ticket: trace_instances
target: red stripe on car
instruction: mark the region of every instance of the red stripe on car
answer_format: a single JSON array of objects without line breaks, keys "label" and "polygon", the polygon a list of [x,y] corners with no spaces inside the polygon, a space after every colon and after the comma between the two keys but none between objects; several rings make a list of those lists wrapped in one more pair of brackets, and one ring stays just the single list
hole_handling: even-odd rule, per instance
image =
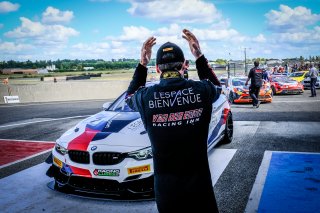
[{"label": "red stripe on car", "polygon": [[74,166],[70,166],[69,164],[69,166],[71,169],[73,174],[89,178],[93,177],[92,176],[89,170],[80,168]]},{"label": "red stripe on car", "polygon": [[86,128],[84,132],[80,135],[72,140],[68,145],[67,149],[70,150],[76,150],[83,151],[87,151],[87,149],[90,143],[96,134],[101,131],[95,130],[91,130],[93,129]]},{"label": "red stripe on car", "polygon": [[223,111],[223,124],[225,124],[227,119],[228,114],[230,110],[231,109],[225,108]]}]

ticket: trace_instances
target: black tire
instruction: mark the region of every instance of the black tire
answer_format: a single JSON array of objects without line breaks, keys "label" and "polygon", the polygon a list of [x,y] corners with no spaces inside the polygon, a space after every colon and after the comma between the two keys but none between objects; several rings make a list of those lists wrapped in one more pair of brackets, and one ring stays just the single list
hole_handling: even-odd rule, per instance
[{"label": "black tire", "polygon": [[274,86],[271,87],[273,94],[274,96],[276,94],[276,90]]},{"label": "black tire", "polygon": [[232,142],[233,136],[233,121],[232,114],[230,111],[227,116],[225,129],[224,132],[224,136],[221,142],[221,144],[228,144]]},{"label": "black tire", "polygon": [[229,95],[229,99],[230,103],[234,103],[234,97],[233,92],[230,92]]}]

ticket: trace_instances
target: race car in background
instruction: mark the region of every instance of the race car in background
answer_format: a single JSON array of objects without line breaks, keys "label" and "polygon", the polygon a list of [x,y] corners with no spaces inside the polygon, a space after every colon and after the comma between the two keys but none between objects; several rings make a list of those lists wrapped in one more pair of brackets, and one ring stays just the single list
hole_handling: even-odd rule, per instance
[{"label": "race car in background", "polygon": [[304,80],[304,79],[308,77],[308,75],[309,71],[297,71],[299,72],[294,72],[292,73],[288,76],[289,78],[298,82],[300,82]]},{"label": "race car in background", "polygon": [[273,92],[274,95],[281,94],[300,94],[304,92],[304,88],[303,84],[285,76],[283,76],[271,75],[269,79],[270,81],[271,88]]},{"label": "race car in background", "polygon": [[[310,82],[311,84],[310,79],[310,77],[305,78],[302,82],[301,82],[305,89],[310,89],[311,87]],[[317,80],[315,85],[316,89],[320,89],[320,75],[319,77],[318,75]]]},{"label": "race car in background", "polygon": [[[243,76],[234,77],[234,76],[228,79],[225,84],[225,92],[229,98],[230,103],[252,103],[252,99],[249,94],[249,90],[250,84],[248,86],[244,86],[247,79],[247,77]],[[264,80],[263,81],[263,86],[261,87],[258,99],[262,102],[272,102],[273,94],[272,90],[270,86],[270,83]]]},{"label": "race car in background", "polygon": [[[110,104],[107,103],[103,105],[104,110],[85,119],[80,122],[75,126],[64,133],[61,137],[56,140],[56,144],[52,151],[51,162],[49,157],[46,161],[51,164],[49,169],[47,175],[54,178],[53,185],[56,190],[79,195],[83,195],[93,197],[105,197],[113,199],[135,198],[140,197],[146,198],[154,195],[153,167],[152,152],[150,141],[141,119],[139,112],[134,111],[128,107],[125,101],[125,92]],[[233,135],[233,120],[230,105],[226,96],[221,94],[219,98],[213,105],[209,129],[208,142],[208,151],[219,143],[231,143]],[[179,122],[196,122],[195,116],[197,112],[188,111],[188,117],[181,116],[181,112],[174,120],[169,123],[161,120],[161,125],[179,125]],[[146,86],[155,84],[158,82],[148,82]]]}]

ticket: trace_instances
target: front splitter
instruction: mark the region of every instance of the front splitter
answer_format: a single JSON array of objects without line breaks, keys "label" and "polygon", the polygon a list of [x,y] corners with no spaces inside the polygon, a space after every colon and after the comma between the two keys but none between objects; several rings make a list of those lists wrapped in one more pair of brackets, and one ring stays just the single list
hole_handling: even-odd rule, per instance
[{"label": "front splitter", "polygon": [[48,183],[47,182],[47,187],[52,190],[61,193],[67,194],[71,196],[79,197],[89,199],[101,200],[108,201],[112,200],[113,201],[137,201],[135,202],[144,201],[151,201],[155,200],[154,195],[139,195],[141,194],[135,195],[118,195],[114,194],[94,193],[88,192],[75,189],[62,187],[57,186],[57,185],[54,180]]}]

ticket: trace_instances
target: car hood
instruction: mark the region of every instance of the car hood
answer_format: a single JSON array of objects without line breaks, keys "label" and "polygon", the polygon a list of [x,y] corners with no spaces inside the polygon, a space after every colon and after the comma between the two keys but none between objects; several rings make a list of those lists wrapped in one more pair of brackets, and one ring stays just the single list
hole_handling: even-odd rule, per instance
[{"label": "car hood", "polygon": [[62,135],[57,141],[58,142],[69,150],[80,150],[85,151],[89,149],[93,146],[105,147],[106,146],[115,148],[108,148],[108,150],[127,151],[135,150],[139,148],[150,146],[150,142],[138,112],[119,112],[103,111],[92,116],[80,122],[73,128],[72,128]]},{"label": "car hood", "polygon": [[279,81],[277,82],[285,86],[289,86],[298,85],[298,82],[296,81],[287,80],[285,81]]}]

